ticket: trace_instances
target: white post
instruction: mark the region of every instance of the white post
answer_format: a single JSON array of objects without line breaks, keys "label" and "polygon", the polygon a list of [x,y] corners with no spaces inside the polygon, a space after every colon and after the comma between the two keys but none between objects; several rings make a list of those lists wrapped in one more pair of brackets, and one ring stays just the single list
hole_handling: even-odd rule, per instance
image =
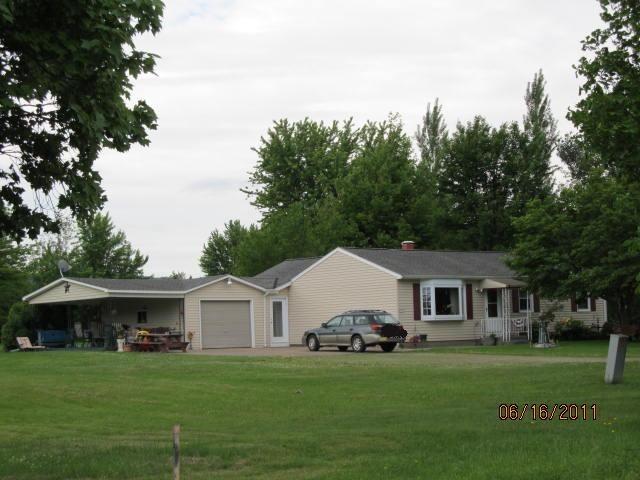
[{"label": "white post", "polygon": [[629,337],[625,335],[611,334],[605,373],[605,383],[610,384],[620,383],[622,382],[627,345]]}]

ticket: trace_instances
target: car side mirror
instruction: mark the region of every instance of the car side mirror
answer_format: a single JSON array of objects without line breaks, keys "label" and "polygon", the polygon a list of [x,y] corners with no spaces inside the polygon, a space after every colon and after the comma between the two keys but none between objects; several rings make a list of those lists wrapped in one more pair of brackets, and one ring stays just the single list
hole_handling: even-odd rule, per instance
[{"label": "car side mirror", "polygon": [[326,323],[322,323],[321,326],[323,328],[327,328],[327,323],[325,322]]}]

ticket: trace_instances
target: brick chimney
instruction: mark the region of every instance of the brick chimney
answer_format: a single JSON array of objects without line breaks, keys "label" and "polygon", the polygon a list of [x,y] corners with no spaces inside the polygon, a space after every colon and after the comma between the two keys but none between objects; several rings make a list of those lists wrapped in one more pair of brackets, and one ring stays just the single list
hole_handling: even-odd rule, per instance
[{"label": "brick chimney", "polygon": [[403,241],[402,240],[401,245],[402,250],[409,251],[414,250],[415,246],[415,242],[411,241]]}]

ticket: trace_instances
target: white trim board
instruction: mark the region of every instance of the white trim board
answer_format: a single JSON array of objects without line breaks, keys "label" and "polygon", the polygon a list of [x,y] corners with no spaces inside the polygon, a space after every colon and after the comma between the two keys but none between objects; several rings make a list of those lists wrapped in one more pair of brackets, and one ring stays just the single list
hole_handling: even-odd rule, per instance
[{"label": "white trim board", "polygon": [[169,298],[182,298],[186,294],[216,283],[230,279],[234,282],[253,288],[263,292],[268,292],[264,288],[232,275],[225,275],[188,290],[134,290],[110,289],[94,285],[77,280],[64,277],[59,278],[35,291],[22,297],[22,301],[28,301],[49,290],[63,283],[67,283],[79,285],[93,289],[108,294],[108,297],[116,297],[127,298],[131,297],[140,298],[154,298],[158,297]]},{"label": "white trim board", "polygon": [[28,301],[37,296],[63,283],[67,283],[79,285],[91,288],[101,292],[108,293],[107,289],[75,280],[64,277],[61,277],[35,291],[28,294],[22,297],[22,301]]}]

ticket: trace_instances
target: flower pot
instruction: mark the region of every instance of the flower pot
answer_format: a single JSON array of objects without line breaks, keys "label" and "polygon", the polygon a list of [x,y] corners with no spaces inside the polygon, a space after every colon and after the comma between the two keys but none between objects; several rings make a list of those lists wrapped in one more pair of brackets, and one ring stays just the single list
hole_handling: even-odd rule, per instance
[{"label": "flower pot", "polygon": [[117,350],[118,352],[122,352],[124,351],[125,339],[123,338],[118,338],[117,341]]},{"label": "flower pot", "polygon": [[133,350],[133,346],[130,344],[125,344],[123,347],[123,351],[126,352],[132,352]]}]

